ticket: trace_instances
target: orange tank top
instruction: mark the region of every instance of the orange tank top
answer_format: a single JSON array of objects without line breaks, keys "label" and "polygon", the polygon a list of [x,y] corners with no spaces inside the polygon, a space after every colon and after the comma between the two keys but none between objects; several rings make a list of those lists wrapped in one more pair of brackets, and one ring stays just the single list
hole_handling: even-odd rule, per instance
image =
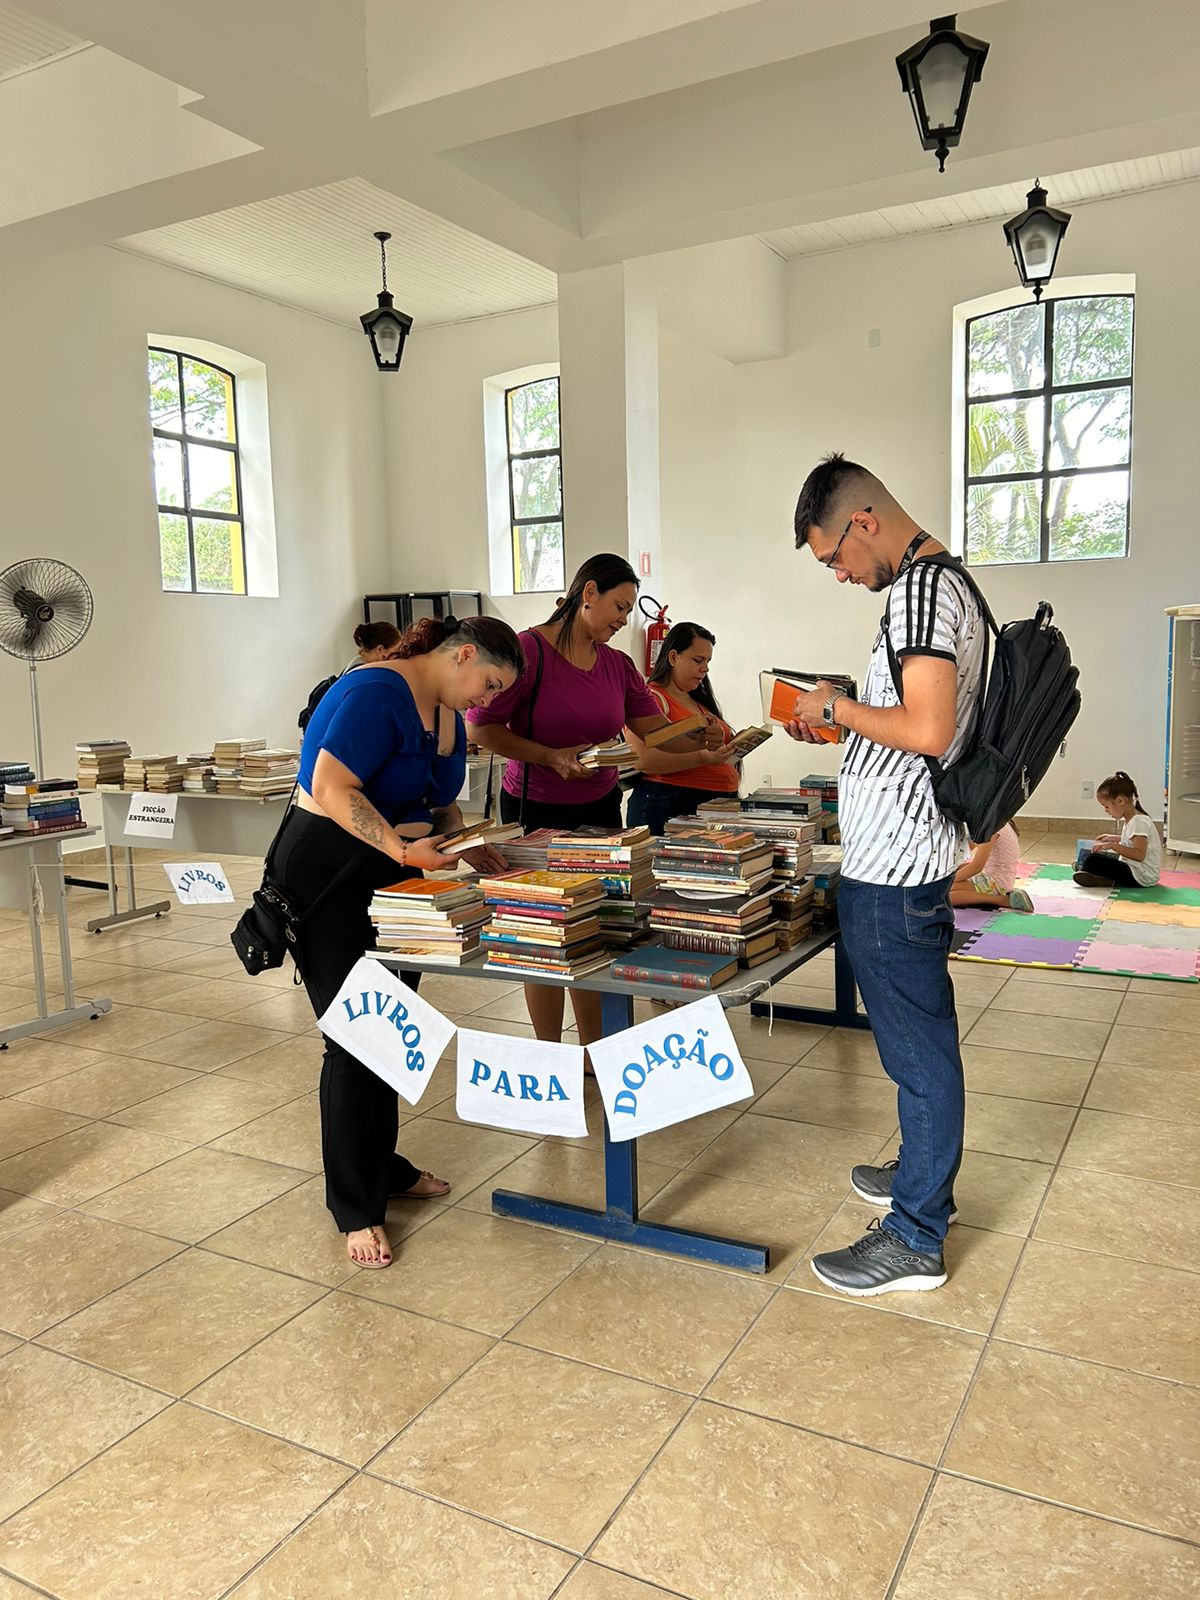
[{"label": "orange tank top", "polygon": [[[741,775],[732,763],[683,769],[669,774],[643,774],[647,780],[675,786],[719,793],[737,794]],[[650,691],[660,705],[664,714],[672,722],[682,721],[695,714],[658,684],[649,684]],[[722,720],[718,719],[727,741],[733,737],[734,730]]]}]

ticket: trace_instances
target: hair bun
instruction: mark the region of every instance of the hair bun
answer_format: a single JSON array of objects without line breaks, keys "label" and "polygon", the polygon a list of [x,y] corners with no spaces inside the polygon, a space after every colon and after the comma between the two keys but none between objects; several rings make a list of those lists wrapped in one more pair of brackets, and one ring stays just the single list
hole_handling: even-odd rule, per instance
[{"label": "hair bun", "polygon": [[442,623],[444,630],[444,637],[447,639],[459,630],[460,626],[460,621],[452,613],[448,613],[442,618]]}]

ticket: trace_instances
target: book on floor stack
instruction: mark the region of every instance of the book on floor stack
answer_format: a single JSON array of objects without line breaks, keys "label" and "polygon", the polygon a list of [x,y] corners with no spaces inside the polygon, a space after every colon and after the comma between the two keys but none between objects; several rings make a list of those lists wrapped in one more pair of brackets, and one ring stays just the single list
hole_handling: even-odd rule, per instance
[{"label": "book on floor stack", "polygon": [[809,876],[801,881],[780,884],[771,891],[770,902],[775,920],[777,941],[780,950],[789,950],[810,936],[813,924],[814,880]]},{"label": "book on floor stack", "polygon": [[578,757],[580,764],[590,771],[601,771],[615,768],[620,776],[629,776],[637,772],[637,762],[634,752],[626,740],[618,738],[592,745],[580,751]]},{"label": "book on floor stack", "polygon": [[123,763],[123,789],[132,792],[164,793],[180,791],[183,785],[184,764],[177,755],[128,756]]},{"label": "book on floor stack", "polygon": [[124,760],[131,755],[131,744],[122,740],[101,740],[76,743],[77,782],[80,790],[90,792],[102,787],[121,787],[124,773]]},{"label": "book on floor stack", "polygon": [[491,920],[481,932],[488,970],[510,972],[513,976],[544,975],[570,980],[605,967],[608,961],[598,913],[606,897],[597,875],[536,870],[510,873],[478,881],[491,910]]},{"label": "book on floor stack", "polygon": [[0,826],[24,836],[51,835],[84,827],[78,787],[74,779],[47,779],[5,783],[0,810]]},{"label": "book on floor stack", "polygon": [[187,754],[184,764],[183,791],[187,793],[206,794],[213,794],[217,792],[216,781],[213,775],[214,759],[214,751],[196,752]]},{"label": "book on floor stack", "polygon": [[264,748],[247,751],[242,757],[239,793],[255,798],[268,798],[290,794],[298,775],[299,753],[293,750]]},{"label": "book on floor stack", "polygon": [[649,918],[648,902],[655,882],[652,866],[652,838],[646,826],[612,830],[599,826],[586,826],[567,834],[556,835],[549,846],[547,864],[551,870],[597,874],[606,896],[598,914],[605,943],[611,949],[628,949],[647,933]]},{"label": "book on floor stack", "polygon": [[477,959],[480,953],[480,932],[490,913],[477,883],[459,880],[408,879],[376,891],[369,906],[369,915],[375,930],[376,948],[371,954],[407,955],[449,966],[460,966]]},{"label": "book on floor stack", "polygon": [[721,826],[709,827],[692,826],[664,833],[653,860],[654,877],[660,886],[682,889],[748,894],[766,887],[771,881],[773,870],[773,849],[770,843],[764,843],[748,830]]}]

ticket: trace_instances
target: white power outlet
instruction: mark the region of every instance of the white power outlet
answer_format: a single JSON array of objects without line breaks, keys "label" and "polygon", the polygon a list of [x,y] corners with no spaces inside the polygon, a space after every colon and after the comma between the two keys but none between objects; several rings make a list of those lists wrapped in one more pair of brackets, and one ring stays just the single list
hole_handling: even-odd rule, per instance
[{"label": "white power outlet", "polygon": [[1080,793],[1082,798],[1089,799],[1093,799],[1095,795],[1095,786],[1093,781],[1085,781],[1081,783]]},{"label": "white power outlet", "polygon": [[763,773],[761,780],[761,787],[772,787],[772,778],[770,773]]}]

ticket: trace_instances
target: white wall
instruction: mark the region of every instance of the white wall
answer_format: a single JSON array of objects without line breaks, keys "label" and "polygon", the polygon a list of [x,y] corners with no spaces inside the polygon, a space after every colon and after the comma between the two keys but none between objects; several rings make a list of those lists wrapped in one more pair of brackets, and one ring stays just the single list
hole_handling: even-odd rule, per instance
[{"label": "white wall", "polygon": [[[550,307],[415,332],[406,344],[402,369],[385,390],[388,486],[391,521],[391,568],[395,589],[403,591],[446,587],[489,590],[488,534],[483,415],[484,379],[526,365],[558,361],[557,307]],[[545,619],[556,595],[485,599],[485,608],[520,629]],[[570,486],[565,484],[567,576],[588,551],[575,552],[570,535]]]},{"label": "white wall", "polygon": [[[360,333],[113,249],[100,248],[6,269],[0,276],[0,480],[4,487],[0,566],[33,554],[59,557],[83,573],[95,596],[95,621],[80,647],[39,671],[48,766],[70,770],[75,740],[123,736],[140,752],[203,749],[217,737],[259,736],[289,744],[298,737],[294,719],[314,681],[345,664],[363,592],[390,584],[381,384]],[[161,590],[146,388],[146,335],[164,328],[229,345],[267,364],[279,574],[279,598],[165,594]],[[31,753],[25,667],[0,654],[0,754],[19,757]]]},{"label": "white wall", "polygon": [[[777,664],[861,674],[882,607],[879,597],[837,586],[806,554],[794,551],[791,525],[796,496],[807,471],[828,450],[839,449],[875,469],[917,519],[938,535],[949,529],[951,336],[953,305],[1009,286],[1013,270],[998,223],[797,260],[789,265],[789,357],[737,368],[663,337],[662,464],[664,587],[673,618],[700,620],[719,635],[713,682],[739,721],[757,712],[754,684],[759,668]],[[1190,267],[1200,249],[1200,185],[1191,184],[1078,208],[1059,262],[1064,273],[1133,272],[1137,288],[1131,545],[1128,559],[985,570],[982,581],[1000,620],[1031,614],[1039,598],[1050,599],[1080,668],[1084,707],[1062,762],[1056,761],[1028,809],[1032,813],[1075,817],[1092,811],[1079,786],[1123,766],[1139,781],[1148,809],[1161,815],[1165,706],[1165,605],[1200,599],[1200,545],[1190,494],[1200,353],[1200,305]],[[750,768],[783,783],[834,759],[776,737]]]}]

